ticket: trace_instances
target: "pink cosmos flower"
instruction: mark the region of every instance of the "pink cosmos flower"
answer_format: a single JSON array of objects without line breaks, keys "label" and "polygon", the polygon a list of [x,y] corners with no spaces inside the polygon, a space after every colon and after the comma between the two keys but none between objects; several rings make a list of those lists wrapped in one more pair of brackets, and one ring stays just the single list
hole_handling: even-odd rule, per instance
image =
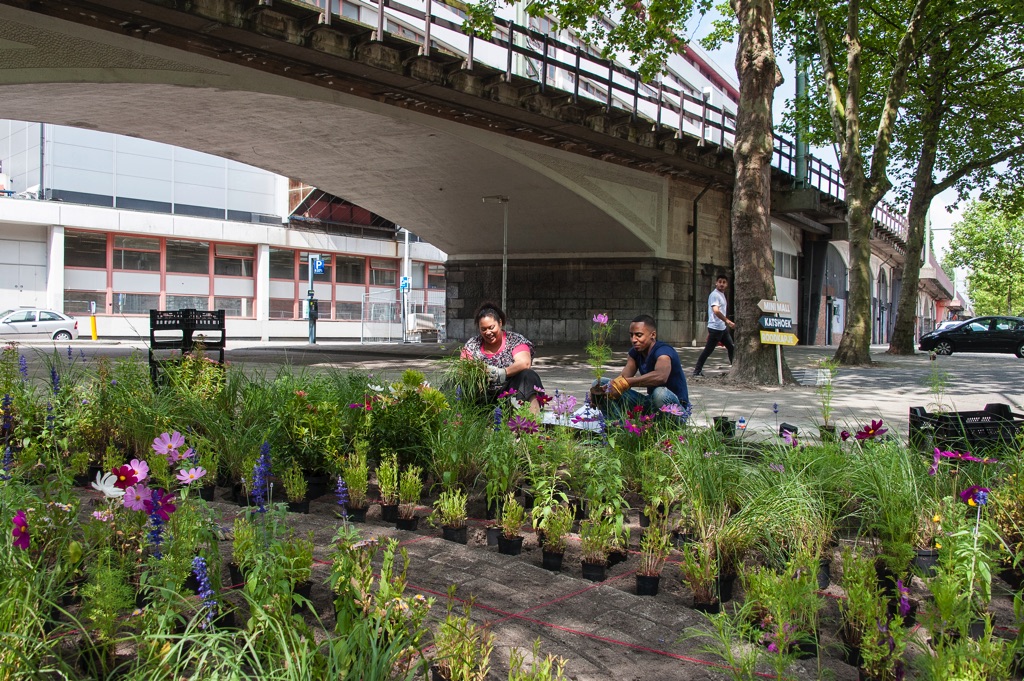
[{"label": "pink cosmos flower", "polygon": [[151,498],[151,490],[144,485],[138,484],[126,489],[123,502],[124,506],[130,510],[141,511],[147,510],[145,505]]},{"label": "pink cosmos flower", "polygon": [[149,467],[147,461],[136,459],[132,459],[129,465],[135,473],[136,481],[141,482],[148,477]]},{"label": "pink cosmos flower", "polygon": [[597,313],[593,318],[593,323],[601,325],[607,325],[609,320],[608,314],[602,313]]},{"label": "pink cosmos flower", "polygon": [[114,486],[120,489],[126,489],[138,482],[134,469],[128,464],[112,469],[112,473],[116,478]]},{"label": "pink cosmos flower", "polygon": [[92,512],[91,516],[95,519],[102,522],[109,522],[113,520],[114,516],[112,511],[108,509],[102,509],[104,510],[96,511]]},{"label": "pink cosmos flower", "polygon": [[185,443],[184,436],[176,430],[173,434],[163,433],[153,440],[152,449],[159,454],[169,457],[174,452]]},{"label": "pink cosmos flower", "polygon": [[13,546],[24,550],[28,550],[30,545],[30,537],[28,529],[26,512],[23,510],[19,510],[12,519],[13,527],[12,534],[14,538]]},{"label": "pink cosmos flower", "polygon": [[664,405],[660,407],[660,411],[664,413],[679,417],[683,415],[683,410],[681,405],[674,403],[670,403]]},{"label": "pink cosmos flower", "polygon": [[189,469],[181,469],[176,477],[176,479],[183,484],[189,484],[194,481],[198,480],[205,476],[207,472],[203,467],[196,467]]},{"label": "pink cosmos flower", "polygon": [[517,390],[511,388],[498,394],[497,398],[500,399],[513,396],[517,394]]}]

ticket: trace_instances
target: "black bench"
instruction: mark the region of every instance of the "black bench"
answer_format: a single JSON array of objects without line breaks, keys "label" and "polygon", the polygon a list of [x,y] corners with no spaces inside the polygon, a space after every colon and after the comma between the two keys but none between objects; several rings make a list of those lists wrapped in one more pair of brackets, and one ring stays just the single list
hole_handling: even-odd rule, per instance
[{"label": "black bench", "polygon": [[177,351],[183,354],[193,351],[195,345],[201,343],[205,351],[217,352],[217,362],[223,366],[226,341],[225,310],[206,311],[191,309],[179,310],[150,310],[150,337],[149,360],[152,381],[157,384],[161,362],[154,353],[158,351]]}]

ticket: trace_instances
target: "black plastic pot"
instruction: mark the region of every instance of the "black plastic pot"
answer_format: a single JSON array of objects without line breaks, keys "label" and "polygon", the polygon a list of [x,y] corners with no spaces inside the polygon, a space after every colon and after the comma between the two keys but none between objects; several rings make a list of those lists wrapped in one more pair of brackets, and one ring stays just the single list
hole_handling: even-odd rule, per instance
[{"label": "black plastic pot", "polygon": [[937,569],[939,554],[938,549],[916,549],[912,565],[914,571],[925,578],[934,577],[937,575]]},{"label": "black plastic pot", "polygon": [[209,485],[200,487],[198,494],[200,498],[206,501],[214,501],[216,488],[214,485]]},{"label": "black plastic pot", "polygon": [[624,550],[615,550],[609,552],[607,560],[607,567],[610,568],[618,564],[625,562],[628,558],[628,553]]},{"label": "black plastic pot", "polygon": [[231,584],[225,586],[239,587],[245,583],[245,573],[235,562],[229,562],[228,567]]},{"label": "black plastic pot", "polygon": [[819,590],[823,590],[827,588],[831,581],[831,566],[829,558],[820,558],[817,575],[817,583]]},{"label": "black plastic pot", "polygon": [[[311,600],[312,590],[313,585],[311,580],[293,585],[293,592],[297,595],[299,595]],[[292,611],[294,613],[300,613],[305,606],[293,602]]]},{"label": "black plastic pot", "polygon": [[603,563],[595,563],[581,562],[582,574],[584,578],[591,581],[600,582],[606,580],[606,565]]},{"label": "black plastic pot", "polygon": [[730,575],[724,576],[720,575],[718,580],[719,596],[720,603],[724,604],[732,600],[736,575]]},{"label": "black plastic pot", "polygon": [[459,527],[442,526],[442,535],[443,539],[465,545],[468,540],[468,527],[464,525]]},{"label": "black plastic pot", "polygon": [[718,614],[721,610],[721,602],[719,601],[704,602],[695,600],[692,606],[693,610],[710,614]]},{"label": "black plastic pot", "polygon": [[499,537],[501,533],[501,528],[497,526],[488,526],[485,531],[486,533],[486,542],[488,546],[493,546],[498,545]]},{"label": "black plastic pot", "polygon": [[660,575],[656,576],[638,575],[636,577],[636,594],[642,596],[656,596],[658,592],[660,580]]},{"label": "black plastic pot", "polygon": [[304,499],[306,500],[295,502],[290,501],[286,503],[289,512],[296,513],[309,514],[310,499]]},{"label": "black plastic pot", "polygon": [[312,500],[320,497],[335,489],[336,481],[330,476],[322,475],[307,476],[307,498]]},{"label": "black plastic pot", "polygon": [[564,556],[564,552],[554,552],[543,549],[542,552],[542,568],[552,571],[561,571]]},{"label": "black plastic pot", "polygon": [[497,540],[499,549],[499,553],[506,555],[519,555],[522,549],[523,537],[521,536],[510,538],[505,537],[504,534],[499,534]]},{"label": "black plastic pot", "polygon": [[396,522],[398,519],[398,504],[390,505],[381,504],[381,519],[385,522]]},{"label": "black plastic pot", "polygon": [[639,526],[644,529],[650,525],[650,519],[644,511],[639,511]]},{"label": "black plastic pot", "polygon": [[713,418],[714,426],[714,430],[727,438],[735,437],[735,421],[723,416],[719,416]]},{"label": "black plastic pot", "polygon": [[396,529],[408,531],[416,531],[418,528],[419,517],[415,516],[411,518],[397,518],[395,522],[396,524]]},{"label": "black plastic pot", "polygon": [[366,521],[367,507],[363,507],[361,508],[346,508],[347,517],[351,522],[362,523]]},{"label": "black plastic pot", "polygon": [[696,539],[694,535],[689,533],[673,531],[672,534],[672,540],[674,545],[678,548],[683,548],[688,543],[692,543]]}]

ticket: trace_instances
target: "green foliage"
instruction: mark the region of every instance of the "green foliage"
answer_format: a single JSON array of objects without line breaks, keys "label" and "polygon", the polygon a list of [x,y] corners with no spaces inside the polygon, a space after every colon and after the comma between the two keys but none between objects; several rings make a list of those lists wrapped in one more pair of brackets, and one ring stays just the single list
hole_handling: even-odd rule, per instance
[{"label": "green foliage", "polygon": [[494,636],[485,625],[478,625],[471,620],[472,604],[468,602],[464,604],[463,614],[457,614],[454,609],[454,586],[449,591],[449,600],[445,619],[441,622],[433,642],[435,652],[434,663],[446,681],[484,681],[488,676],[490,668],[490,657],[494,644]]},{"label": "green foliage", "polygon": [[659,576],[663,568],[668,555],[671,549],[671,536],[665,527],[660,523],[652,523],[644,532],[640,545],[640,564],[637,570],[637,574],[647,576]]},{"label": "green foliage", "polygon": [[603,374],[605,366],[611,360],[612,350],[608,342],[614,330],[616,321],[593,321],[591,328],[591,339],[586,346],[586,351],[595,379],[600,380]]},{"label": "green foliage", "polygon": [[415,505],[419,500],[422,493],[423,484],[422,477],[422,469],[417,466],[410,466],[402,471],[399,486],[399,503],[402,505]]},{"label": "green foliage", "polygon": [[819,370],[826,372],[828,378],[815,388],[815,393],[818,395],[821,407],[822,421],[822,425],[827,426],[832,425],[832,416],[833,412],[832,403],[834,387],[833,383],[838,373],[839,363],[833,359],[826,358],[819,361],[818,366]]},{"label": "green foliage", "polygon": [[305,500],[308,489],[308,485],[306,475],[298,461],[293,461],[292,464],[284,469],[281,475],[282,483],[287,497],[290,502],[296,503]]},{"label": "green foliage", "polygon": [[703,613],[706,622],[712,626],[710,631],[696,627],[688,627],[681,638],[685,640],[695,639],[705,641],[700,650],[715,656],[725,663],[725,670],[734,681],[753,681],[758,678],[756,671],[759,659],[764,655],[762,647],[758,644],[761,633],[760,627],[756,625],[752,610],[756,604],[748,599],[732,613],[724,611],[714,614]]},{"label": "green foliage", "polygon": [[458,489],[448,489],[441,492],[434,505],[435,512],[438,517],[438,524],[443,526],[456,528],[465,526],[467,516],[467,507],[468,497],[466,492]]},{"label": "green foliage", "polygon": [[948,259],[953,266],[971,268],[968,278],[968,292],[977,315],[1003,314],[1012,315],[1024,312],[1024,210],[1007,201],[994,200],[975,200],[969,204],[961,220],[954,224]]},{"label": "green foliage", "polygon": [[572,529],[575,514],[572,508],[566,504],[560,504],[550,509],[552,511],[545,516],[539,527],[543,532],[542,546],[549,552],[564,553],[566,546],[566,537]]},{"label": "green foliage", "polygon": [[133,606],[135,599],[135,593],[128,583],[128,576],[125,570],[117,565],[113,557],[108,554],[103,556],[90,572],[87,583],[82,590],[82,617],[90,624],[90,632],[94,640],[101,645],[109,645],[113,643],[117,632],[122,623],[122,614]]},{"label": "green foliage", "polygon": [[580,524],[580,538],[581,558],[583,562],[595,564],[606,564],[608,556],[615,544],[616,528],[614,520],[599,511],[592,510],[590,516]]},{"label": "green foliage", "polygon": [[390,454],[382,457],[376,471],[378,484],[383,505],[394,505],[398,503],[399,499],[399,468],[398,459],[396,454]]},{"label": "green foliage", "polygon": [[509,492],[504,499],[500,523],[504,536],[510,540],[521,535],[521,528],[525,518],[525,511],[523,507],[516,498],[513,492]]},{"label": "green foliage", "polygon": [[368,445],[365,440],[358,439],[354,443],[353,449],[343,463],[341,474],[347,486],[350,508],[365,508],[367,504],[367,496],[369,481],[367,454]]},{"label": "green foliage", "polygon": [[782,572],[761,566],[743,572],[743,576],[746,598],[755,603],[754,615],[765,631],[765,637],[784,653],[800,643],[814,640],[817,630],[819,612],[823,604],[821,597],[817,595],[817,559],[806,554],[794,556],[786,565]]},{"label": "green foliage", "polygon": [[485,361],[466,358],[456,355],[442,360],[442,388],[448,395],[458,397],[459,401],[464,401],[469,404],[477,404],[484,403],[488,397],[488,377]]},{"label": "green foliage", "polygon": [[508,681],[566,681],[564,674],[567,660],[549,654],[542,657],[540,649],[540,639],[536,639],[533,644],[532,653],[533,662],[528,670],[525,664],[525,657],[519,649],[514,648],[510,651],[509,674]]},{"label": "green foliage", "polygon": [[860,649],[863,640],[874,636],[879,622],[884,622],[887,616],[887,601],[879,585],[873,557],[846,547],[842,553],[842,574],[841,585],[846,593],[846,598],[838,600],[838,604],[843,621],[842,634],[847,644]]}]

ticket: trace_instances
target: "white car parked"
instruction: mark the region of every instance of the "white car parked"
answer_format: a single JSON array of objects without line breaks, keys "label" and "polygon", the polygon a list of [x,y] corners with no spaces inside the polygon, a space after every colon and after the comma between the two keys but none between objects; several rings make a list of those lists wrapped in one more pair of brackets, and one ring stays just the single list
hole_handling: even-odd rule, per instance
[{"label": "white car parked", "polygon": [[66,341],[75,339],[79,336],[78,327],[78,322],[75,318],[56,311],[36,308],[21,308],[13,310],[10,309],[0,312],[0,337],[12,340],[22,340],[47,338],[57,341]]}]

